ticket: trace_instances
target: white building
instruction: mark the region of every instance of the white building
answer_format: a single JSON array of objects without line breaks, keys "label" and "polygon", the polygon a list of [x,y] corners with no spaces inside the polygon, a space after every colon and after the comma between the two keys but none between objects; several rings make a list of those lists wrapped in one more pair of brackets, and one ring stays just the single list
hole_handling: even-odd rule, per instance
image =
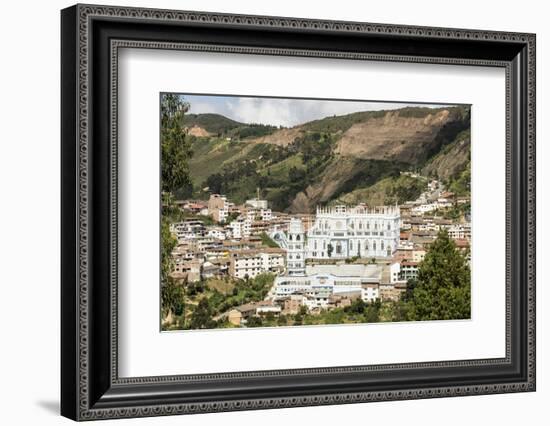
[{"label": "white building", "polygon": [[247,210],[245,215],[247,220],[251,222],[258,221],[265,221],[263,222],[269,221],[273,218],[271,209],[265,209],[261,208],[263,209],[251,209]]},{"label": "white building", "polygon": [[247,238],[251,235],[251,221],[247,219],[242,218],[238,218],[230,223],[229,227],[231,230],[231,234],[234,239],[238,239]]},{"label": "white building", "polygon": [[267,200],[262,200],[258,198],[256,198],[252,199],[246,200],[245,204],[253,208],[258,209],[266,209],[268,208],[268,204]]},{"label": "white building", "polygon": [[318,208],[314,224],[307,232],[307,243],[305,255],[307,259],[344,259],[354,257],[391,257],[398,247],[400,231],[400,212],[399,207],[383,207],[371,209],[361,206],[350,208],[342,206],[327,208]]},{"label": "white building", "polygon": [[214,238],[220,240],[224,240],[226,239],[226,235],[224,230],[222,229],[224,228],[214,227],[210,227],[212,228],[208,228],[208,230],[206,234],[208,237]]},{"label": "white building", "polygon": [[424,203],[414,207],[411,209],[412,213],[418,214],[422,214],[434,211],[438,209],[438,204],[436,203]]},{"label": "white building", "polygon": [[448,230],[449,237],[453,239],[465,239],[470,240],[471,236],[471,224],[469,223],[465,223],[463,224],[455,224],[449,227]]},{"label": "white building", "polygon": [[389,267],[390,279],[390,283],[393,284],[400,280],[400,263],[398,262],[394,262],[396,263],[392,263]]},{"label": "white building", "polygon": [[262,221],[271,221],[273,217],[271,209],[270,209],[264,208],[266,209],[260,209],[260,216]]},{"label": "white building", "polygon": [[286,247],[287,251],[287,267],[288,275],[304,275],[305,271],[305,258],[306,254],[305,245],[305,235],[302,221],[300,219],[292,218],[289,225],[289,230],[287,236],[287,243]]},{"label": "white building", "polygon": [[226,221],[229,215],[230,210],[233,206],[233,203],[230,203],[225,196],[217,194],[211,194],[208,203],[208,212],[216,222],[222,223]]},{"label": "white building", "polygon": [[230,261],[229,272],[231,276],[241,279],[247,278],[253,278],[260,274],[270,272],[275,273],[283,271],[285,262],[284,250],[276,248],[266,248],[261,250],[243,250],[233,251],[230,256]]},{"label": "white building", "polygon": [[307,308],[319,307],[324,308],[328,306],[330,295],[360,293],[362,301],[369,302],[379,299],[379,286],[381,279],[382,267],[374,264],[365,265],[361,264],[339,264],[337,265],[324,265],[306,266],[304,275],[286,276],[280,276],[276,278],[269,296],[274,300],[283,300],[289,298],[293,295],[303,295],[310,301]]},{"label": "white building", "polygon": [[178,241],[190,240],[195,239],[201,237],[205,235],[205,229],[204,225],[201,221],[197,220],[186,220],[182,222],[172,223],[170,226],[170,231],[177,236]]}]

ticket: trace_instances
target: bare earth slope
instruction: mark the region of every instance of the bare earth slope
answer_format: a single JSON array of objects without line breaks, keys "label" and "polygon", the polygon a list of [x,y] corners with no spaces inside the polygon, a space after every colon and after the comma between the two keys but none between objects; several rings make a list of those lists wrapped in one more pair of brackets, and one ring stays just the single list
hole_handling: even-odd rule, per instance
[{"label": "bare earth slope", "polygon": [[456,119],[446,108],[433,114],[429,114],[425,117],[401,117],[398,111],[389,111],[383,118],[372,118],[364,122],[354,124],[343,134],[334,151],[340,155],[366,159],[393,160],[414,164],[425,159],[426,153],[437,144],[436,137],[444,125]]},{"label": "bare earth slope", "polygon": [[301,126],[296,126],[298,127],[280,129],[271,134],[254,139],[250,142],[255,143],[271,144],[280,146],[285,147],[293,143],[295,139],[303,133]]}]

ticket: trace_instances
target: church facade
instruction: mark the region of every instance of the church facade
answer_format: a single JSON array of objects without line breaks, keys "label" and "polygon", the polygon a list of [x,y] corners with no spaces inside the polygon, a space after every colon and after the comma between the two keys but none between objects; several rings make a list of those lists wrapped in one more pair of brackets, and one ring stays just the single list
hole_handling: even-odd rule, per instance
[{"label": "church facade", "polygon": [[356,257],[364,258],[377,257],[391,257],[398,247],[400,231],[400,211],[398,206],[385,206],[372,209],[362,206],[351,207],[342,206],[317,208],[315,221],[306,233],[300,219],[292,219],[287,236],[287,266],[289,275],[302,275],[305,271],[305,259],[331,259],[338,260]]}]

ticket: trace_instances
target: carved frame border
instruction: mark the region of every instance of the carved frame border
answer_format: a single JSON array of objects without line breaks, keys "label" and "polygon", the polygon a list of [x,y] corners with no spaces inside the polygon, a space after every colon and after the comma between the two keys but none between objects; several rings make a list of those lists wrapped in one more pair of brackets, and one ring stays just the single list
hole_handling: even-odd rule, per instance
[{"label": "carved frame border", "polygon": [[[78,209],[76,242],[78,255],[77,300],[76,310],[78,351],[77,376],[77,400],[76,419],[87,420],[120,417],[131,417],[301,406],[470,395],[535,390],[535,89],[535,38],[533,34],[425,27],[273,17],[85,5],[76,5],[76,12],[78,21],[77,72],[78,105],[77,118],[77,199]],[[457,386],[375,392],[341,393],[296,397],[280,397],[185,404],[181,403],[122,408],[93,408],[91,403],[88,389],[89,371],[89,300],[88,296],[89,256],[89,144],[88,121],[90,95],[89,88],[90,21],[95,17],[133,19],[143,21],[166,21],[231,25],[272,28],[297,28],[307,30],[369,33],[386,35],[399,34],[432,38],[505,41],[525,44],[527,48],[527,128],[528,175],[526,201],[528,210],[527,289],[528,322],[527,363],[528,381],[475,386]],[[301,375],[314,372],[323,373],[338,373],[349,369],[356,371],[361,368],[368,370],[392,369],[427,366],[476,365],[507,362],[510,356],[510,322],[509,301],[511,296],[509,287],[510,225],[510,164],[511,160],[509,119],[510,111],[510,65],[504,62],[450,58],[380,55],[286,49],[256,48],[150,42],[135,40],[113,40],[111,44],[111,59],[112,122],[116,123],[117,105],[117,51],[121,47],[213,51],[275,55],[291,55],[335,58],[499,66],[506,68],[507,138],[506,192],[507,198],[506,322],[506,358],[494,360],[473,360],[438,363],[403,364],[357,367],[338,367],[318,369],[285,370],[193,376],[172,376],[120,379],[117,373],[116,270],[116,208],[112,208],[111,273],[112,282],[111,317],[112,354],[111,379],[113,384],[137,384],[177,382],[183,380],[216,379],[223,376],[235,378],[256,375]],[[116,179],[116,125],[112,125],[111,130],[112,145],[111,204],[116,207],[117,194]]]}]

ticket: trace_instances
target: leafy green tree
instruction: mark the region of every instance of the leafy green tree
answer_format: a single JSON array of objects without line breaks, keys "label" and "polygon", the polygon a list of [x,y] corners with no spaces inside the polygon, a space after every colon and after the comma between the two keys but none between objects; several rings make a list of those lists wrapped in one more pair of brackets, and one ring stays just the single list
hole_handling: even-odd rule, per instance
[{"label": "leafy green tree", "polygon": [[189,109],[189,104],[184,101],[182,96],[173,94],[164,94],[161,99],[161,185],[163,191],[173,193],[192,186],[189,170],[188,161],[192,154],[190,139],[186,136],[186,129],[183,124],[184,115]]},{"label": "leafy green tree", "polygon": [[164,216],[161,221],[161,282],[163,283],[167,282],[170,273],[172,269],[172,262],[171,253],[177,244],[177,240],[170,231],[170,226],[168,221]]},{"label": "leafy green tree", "polygon": [[371,323],[380,321],[380,315],[381,303],[379,299],[377,299],[373,302],[369,303],[366,307],[364,314],[365,322]]},{"label": "leafy green tree", "polygon": [[161,222],[161,299],[163,315],[167,315],[170,311],[178,315],[183,314],[184,309],[185,287],[175,282],[170,276],[172,265],[171,253],[178,241],[170,232],[170,222],[178,220],[179,212],[172,200],[176,191],[183,191],[192,186],[189,174],[188,161],[192,154],[190,142],[187,138],[183,122],[184,114],[188,111],[189,106],[180,95],[166,94],[161,97],[161,171],[162,203],[163,207]]},{"label": "leafy green tree", "polygon": [[224,192],[223,190],[225,179],[223,175],[219,173],[214,173],[207,178],[206,182],[206,186],[208,186],[210,192],[215,193],[220,193]]},{"label": "leafy green tree", "polygon": [[211,308],[207,297],[203,297],[199,302],[195,310],[192,315],[189,326],[190,329],[200,329],[213,328],[216,326],[216,322],[212,319],[211,314],[212,316]]},{"label": "leafy green tree", "polygon": [[418,279],[413,283],[414,287],[404,302],[405,306],[400,310],[407,320],[441,320],[470,318],[471,310],[471,298],[470,269],[465,257],[456,247],[454,241],[450,239],[446,231],[442,229],[436,239],[430,246],[423,261],[419,264]]},{"label": "leafy green tree", "polygon": [[184,311],[184,286],[178,283],[174,280],[172,278],[168,278],[168,280],[162,284],[161,291],[162,310],[163,316],[167,315],[171,312],[178,316],[182,315]]},{"label": "leafy green tree", "polygon": [[262,319],[259,317],[255,316],[251,316],[251,317],[247,319],[247,327],[262,327]]},{"label": "leafy green tree", "polygon": [[344,309],[346,313],[347,312],[359,314],[363,314],[365,310],[366,306],[365,302],[360,298],[353,300],[352,304]]}]

